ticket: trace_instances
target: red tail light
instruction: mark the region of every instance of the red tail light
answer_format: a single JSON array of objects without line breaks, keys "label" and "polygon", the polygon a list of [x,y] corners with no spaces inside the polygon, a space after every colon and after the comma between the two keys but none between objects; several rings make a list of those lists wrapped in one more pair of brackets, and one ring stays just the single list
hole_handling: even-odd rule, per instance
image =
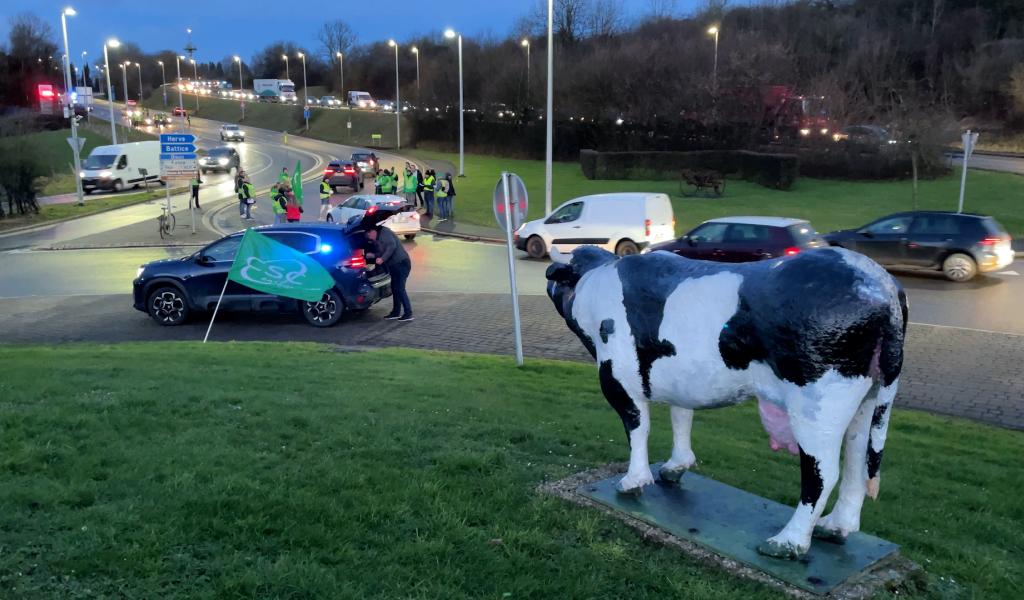
[{"label": "red tail light", "polygon": [[418,212],[412,212],[409,214],[409,218],[417,220],[421,217],[420,216]]},{"label": "red tail light", "polygon": [[326,169],[324,172],[324,175],[328,177],[332,175],[333,175],[334,171],[330,169]]},{"label": "red tail light", "polygon": [[365,212],[366,215],[370,215],[375,213],[378,209],[378,205],[371,205]]},{"label": "red tail light", "polygon": [[792,256],[797,254],[800,252],[800,248],[796,247],[788,247],[783,250],[785,256]]},{"label": "red tail light", "polygon": [[345,168],[344,170],[344,174],[349,175],[353,175],[355,174],[355,170],[352,168]]},{"label": "red tail light", "polygon": [[53,98],[55,95],[53,91],[44,89],[39,92],[39,95],[43,98]]},{"label": "red tail light", "polygon": [[650,219],[645,219],[644,223],[645,227],[645,236],[649,237],[651,234],[651,225],[652,223]]},{"label": "red tail light", "polygon": [[342,261],[341,266],[352,268],[365,268],[367,264],[363,249],[356,249],[351,257]]},{"label": "red tail light", "polygon": [[980,241],[980,245],[985,246],[993,246],[1005,240],[1001,237],[987,237]]}]

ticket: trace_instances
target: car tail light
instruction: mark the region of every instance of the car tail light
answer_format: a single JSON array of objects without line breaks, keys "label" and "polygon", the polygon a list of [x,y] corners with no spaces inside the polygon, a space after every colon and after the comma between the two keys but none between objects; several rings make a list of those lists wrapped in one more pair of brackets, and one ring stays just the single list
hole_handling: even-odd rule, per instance
[{"label": "car tail light", "polygon": [[347,167],[344,170],[344,174],[349,175],[353,175],[355,174],[355,170],[353,168]]},{"label": "car tail light", "polygon": [[373,205],[366,209],[365,214],[368,215],[374,214],[378,210],[378,206],[377,205]]},{"label": "car tail light", "polygon": [[648,237],[651,235],[651,225],[652,223],[650,219],[645,219],[644,223],[645,227],[645,236]]},{"label": "car tail light", "polygon": [[367,264],[363,249],[356,249],[351,257],[342,261],[341,262],[341,266],[352,268],[365,268]]},{"label": "car tail light", "polygon": [[983,246],[993,246],[1007,240],[1003,237],[987,237],[978,242]]},{"label": "car tail light", "polygon": [[786,247],[783,252],[785,256],[792,256],[797,254],[801,251],[799,247]]},{"label": "car tail light", "polygon": [[333,175],[334,171],[330,169],[326,169],[324,172],[324,175],[329,177],[329,176]]}]

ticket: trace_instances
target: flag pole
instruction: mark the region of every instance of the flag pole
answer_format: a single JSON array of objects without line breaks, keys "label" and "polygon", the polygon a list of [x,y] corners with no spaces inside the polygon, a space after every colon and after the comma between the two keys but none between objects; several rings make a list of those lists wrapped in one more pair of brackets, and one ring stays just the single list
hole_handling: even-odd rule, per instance
[{"label": "flag pole", "polygon": [[213,313],[208,328],[204,337],[203,343],[206,343],[218,310],[220,305],[228,283],[230,278],[226,275],[224,284]]}]

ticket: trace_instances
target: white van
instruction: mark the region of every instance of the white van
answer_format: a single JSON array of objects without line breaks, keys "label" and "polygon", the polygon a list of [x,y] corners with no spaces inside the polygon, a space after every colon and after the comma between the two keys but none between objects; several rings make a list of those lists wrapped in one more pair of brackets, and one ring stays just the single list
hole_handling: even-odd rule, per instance
[{"label": "white van", "polygon": [[88,194],[95,190],[110,190],[119,191],[127,187],[140,187],[147,181],[155,183],[160,182],[160,141],[143,141],[115,145],[97,146],[83,162],[80,174],[84,192]]},{"label": "white van", "polygon": [[559,253],[568,253],[580,245],[596,245],[621,256],[638,253],[646,246],[673,239],[675,222],[671,202],[665,193],[608,193],[581,197],[565,202],[545,218],[524,223],[516,232],[516,246],[536,259],[548,254],[553,246]]},{"label": "white van", "polygon": [[369,93],[362,91],[349,91],[347,95],[348,103],[351,108],[376,108],[377,104]]}]

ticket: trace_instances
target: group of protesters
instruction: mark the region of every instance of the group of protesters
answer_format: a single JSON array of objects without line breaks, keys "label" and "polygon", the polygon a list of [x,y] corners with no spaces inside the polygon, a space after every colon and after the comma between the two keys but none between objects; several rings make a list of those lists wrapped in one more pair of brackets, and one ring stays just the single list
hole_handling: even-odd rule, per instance
[{"label": "group of protesters", "polygon": [[415,164],[406,161],[400,182],[394,170],[383,170],[377,176],[375,190],[376,194],[387,194],[396,193],[400,190],[407,203],[418,208],[423,207],[428,217],[433,217],[437,208],[438,222],[454,218],[454,202],[456,195],[451,173],[444,173],[443,178],[438,178],[436,171],[430,168],[424,172]]}]

